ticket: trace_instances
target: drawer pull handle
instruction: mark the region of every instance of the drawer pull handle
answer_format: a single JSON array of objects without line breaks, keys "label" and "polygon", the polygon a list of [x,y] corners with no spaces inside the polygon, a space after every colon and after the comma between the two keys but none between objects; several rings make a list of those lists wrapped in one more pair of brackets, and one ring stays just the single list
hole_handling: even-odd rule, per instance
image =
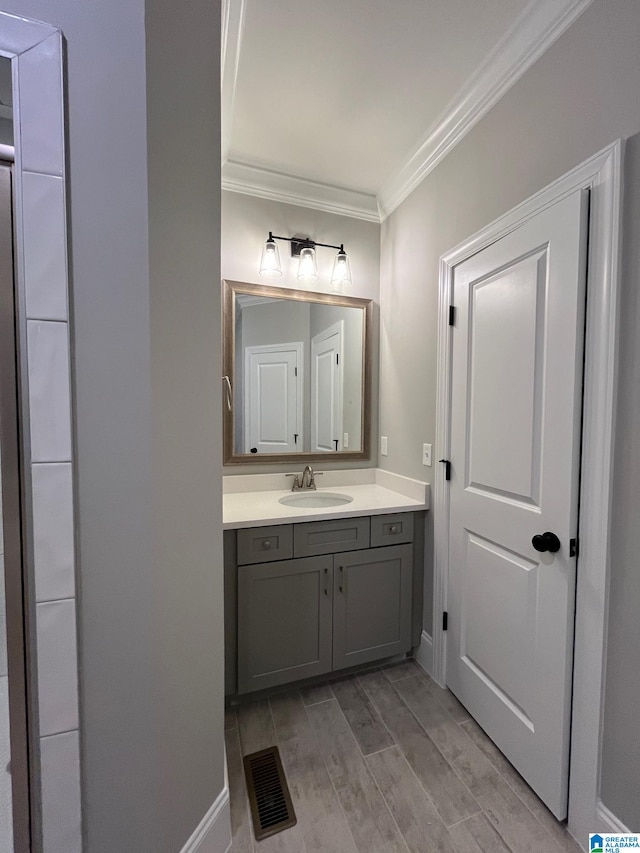
[{"label": "drawer pull handle", "polygon": [[268,550],[271,548],[271,541],[269,540],[264,540],[262,544],[263,549]]},{"label": "drawer pull handle", "polygon": [[326,567],[324,570],[324,592],[325,596],[328,596],[328,570]]},{"label": "drawer pull handle", "polygon": [[398,529],[396,525],[391,525],[389,529],[390,529],[390,533],[394,534],[398,532]]},{"label": "drawer pull handle", "polygon": [[340,575],[340,579],[339,592],[342,593],[343,591],[344,566],[339,566]]}]

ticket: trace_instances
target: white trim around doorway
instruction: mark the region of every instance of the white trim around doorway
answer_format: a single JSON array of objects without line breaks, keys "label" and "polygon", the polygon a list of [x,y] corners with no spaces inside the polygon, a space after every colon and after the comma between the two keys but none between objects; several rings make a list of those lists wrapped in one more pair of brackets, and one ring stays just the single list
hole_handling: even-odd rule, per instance
[{"label": "white trim around doorway", "polygon": [[[568,829],[574,837],[585,839],[597,824],[599,793],[601,738],[606,651],[609,572],[609,546],[615,421],[621,193],[623,142],[618,140],[442,257],[440,261],[439,302],[437,420],[437,458],[449,459],[450,438],[451,360],[451,332],[448,315],[455,267],[543,210],[581,188],[591,190],[585,348],[584,399],[580,501],[580,551],[577,587]],[[444,469],[436,471],[434,494],[434,552],[433,677],[443,686],[446,680],[446,635],[442,628],[442,612],[447,609],[449,498]]]}]

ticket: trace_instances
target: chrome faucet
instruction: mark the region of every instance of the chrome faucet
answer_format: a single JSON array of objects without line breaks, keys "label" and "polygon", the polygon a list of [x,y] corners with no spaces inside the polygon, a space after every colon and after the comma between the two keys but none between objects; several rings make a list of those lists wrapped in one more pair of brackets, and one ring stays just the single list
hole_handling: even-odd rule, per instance
[{"label": "chrome faucet", "polygon": [[316,490],[315,477],[320,475],[324,472],[314,472],[311,466],[307,465],[301,474],[286,474],[286,476],[294,478],[291,491],[310,490]]}]

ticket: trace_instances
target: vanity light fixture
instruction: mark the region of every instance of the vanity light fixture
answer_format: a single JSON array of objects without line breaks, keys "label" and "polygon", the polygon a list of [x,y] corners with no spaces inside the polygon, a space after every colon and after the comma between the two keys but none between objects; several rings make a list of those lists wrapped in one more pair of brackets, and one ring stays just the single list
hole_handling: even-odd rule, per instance
[{"label": "vanity light fixture", "polygon": [[300,250],[298,272],[297,277],[299,281],[308,282],[317,281],[319,278],[317,271],[317,266],[314,247],[310,246],[305,246]]},{"label": "vanity light fixture", "polygon": [[343,244],[337,245],[321,243],[308,238],[299,236],[290,238],[274,235],[269,231],[268,238],[263,247],[259,272],[263,276],[278,276],[282,274],[278,249],[275,241],[279,240],[289,242],[291,246],[291,257],[299,257],[299,263],[297,276],[298,280],[305,282],[318,281],[318,276],[315,247],[331,248],[338,250],[334,262],[330,283],[333,288],[340,289],[345,285],[351,283],[351,276],[349,260]]},{"label": "vanity light fixture", "polygon": [[271,232],[269,232],[269,236],[263,248],[260,263],[259,274],[266,277],[276,277],[282,275],[279,251]]},{"label": "vanity light fixture", "polygon": [[340,288],[345,285],[351,283],[351,276],[349,259],[342,244],[334,261],[331,279],[331,286],[335,288]]}]

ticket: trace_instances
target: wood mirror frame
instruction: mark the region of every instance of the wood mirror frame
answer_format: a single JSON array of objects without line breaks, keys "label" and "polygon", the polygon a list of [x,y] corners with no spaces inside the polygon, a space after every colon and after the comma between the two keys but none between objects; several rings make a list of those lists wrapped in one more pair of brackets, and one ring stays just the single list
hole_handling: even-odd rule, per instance
[{"label": "wood mirror frame", "polygon": [[[370,459],[371,447],[372,340],[373,318],[373,300],[346,296],[339,294],[328,294],[278,287],[223,280],[223,384],[228,377],[231,384],[231,394],[224,393],[223,414],[223,448],[225,464],[274,464],[307,462],[323,460],[329,461],[333,455],[338,461],[362,461]],[[259,296],[286,300],[363,309],[363,336],[362,359],[363,370],[361,404],[361,449],[357,451],[343,450],[332,454],[325,452],[275,453],[236,453],[234,447],[234,427],[235,407],[233,389],[235,382],[235,362],[236,294]]]}]

